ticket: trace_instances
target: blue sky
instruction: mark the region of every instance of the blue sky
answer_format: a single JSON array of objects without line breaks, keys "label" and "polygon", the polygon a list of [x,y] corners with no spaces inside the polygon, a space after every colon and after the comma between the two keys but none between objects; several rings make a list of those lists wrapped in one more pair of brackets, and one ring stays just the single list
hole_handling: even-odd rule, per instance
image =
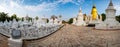
[{"label": "blue sky", "polygon": [[[110,0],[0,0],[0,12],[5,12],[10,14],[8,15],[16,14],[20,17],[26,17],[24,16],[29,15],[31,17],[35,17],[37,16],[42,17],[44,16],[49,18],[51,15],[55,15],[57,16],[62,15],[63,19],[68,19],[72,17],[76,17],[79,11],[80,7],[82,7],[82,12],[88,14],[86,15],[90,15],[93,4],[95,4],[97,8],[99,14],[104,13],[105,13],[105,9],[106,9],[108,5]],[[115,14],[120,15],[120,0],[113,0],[113,3],[116,9],[117,9],[117,13]]]}]

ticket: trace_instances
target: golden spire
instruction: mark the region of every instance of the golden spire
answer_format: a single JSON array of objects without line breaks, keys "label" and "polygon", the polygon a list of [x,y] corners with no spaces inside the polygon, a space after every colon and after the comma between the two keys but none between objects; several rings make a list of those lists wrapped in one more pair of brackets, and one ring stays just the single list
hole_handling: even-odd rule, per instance
[{"label": "golden spire", "polygon": [[91,13],[92,17],[92,20],[97,20],[98,18],[98,13],[95,5],[93,5]]}]

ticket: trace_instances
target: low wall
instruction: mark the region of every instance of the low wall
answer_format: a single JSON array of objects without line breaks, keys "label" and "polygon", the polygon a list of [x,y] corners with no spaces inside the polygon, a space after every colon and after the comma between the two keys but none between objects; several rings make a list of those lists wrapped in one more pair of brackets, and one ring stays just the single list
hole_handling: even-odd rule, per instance
[{"label": "low wall", "polygon": [[[45,26],[38,28],[31,27],[27,28],[21,28],[17,29],[20,30],[22,34],[22,39],[27,39],[25,40],[33,39],[37,39],[48,35],[56,31],[61,27],[64,25],[53,25],[51,26]],[[11,32],[12,28],[8,28],[8,27],[1,26],[0,29],[0,33],[6,36],[11,37]]]}]

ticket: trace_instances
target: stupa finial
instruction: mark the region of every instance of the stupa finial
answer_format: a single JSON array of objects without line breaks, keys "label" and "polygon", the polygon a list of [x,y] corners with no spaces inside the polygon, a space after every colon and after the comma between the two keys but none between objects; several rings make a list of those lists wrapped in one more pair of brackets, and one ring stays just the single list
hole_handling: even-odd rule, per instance
[{"label": "stupa finial", "polygon": [[109,6],[113,6],[112,0],[110,0]]},{"label": "stupa finial", "polygon": [[82,12],[82,9],[81,6],[79,12]]}]

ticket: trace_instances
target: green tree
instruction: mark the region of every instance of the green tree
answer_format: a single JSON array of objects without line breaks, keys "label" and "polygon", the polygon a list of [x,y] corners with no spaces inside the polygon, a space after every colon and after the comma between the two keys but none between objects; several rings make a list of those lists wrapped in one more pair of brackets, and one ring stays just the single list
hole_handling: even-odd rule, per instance
[{"label": "green tree", "polygon": [[11,16],[11,20],[16,19],[17,21],[17,16],[18,15],[14,14]]},{"label": "green tree", "polygon": [[40,18],[37,16],[34,18],[37,20]]},{"label": "green tree", "polygon": [[17,21],[21,20],[21,18],[17,17],[16,19]]},{"label": "green tree", "polygon": [[29,16],[28,21],[32,21],[32,18],[30,17]]},{"label": "green tree", "polygon": [[68,22],[70,24],[74,23],[73,22],[73,18],[70,18]]},{"label": "green tree", "polygon": [[5,20],[9,21],[10,19],[8,15],[8,13],[0,12],[0,21],[4,22]]},{"label": "green tree", "polygon": [[101,14],[102,18],[102,20],[103,22],[106,18],[106,14],[104,13]]},{"label": "green tree", "polygon": [[87,14],[83,14],[83,19],[85,22],[86,15]]},{"label": "green tree", "polygon": [[24,21],[24,17],[22,17],[21,20]]},{"label": "green tree", "polygon": [[120,23],[120,15],[118,16],[116,16],[116,20]]},{"label": "green tree", "polygon": [[64,20],[62,20],[63,25],[65,23],[69,23]]},{"label": "green tree", "polygon": [[49,19],[47,19],[47,24],[49,21]]}]

